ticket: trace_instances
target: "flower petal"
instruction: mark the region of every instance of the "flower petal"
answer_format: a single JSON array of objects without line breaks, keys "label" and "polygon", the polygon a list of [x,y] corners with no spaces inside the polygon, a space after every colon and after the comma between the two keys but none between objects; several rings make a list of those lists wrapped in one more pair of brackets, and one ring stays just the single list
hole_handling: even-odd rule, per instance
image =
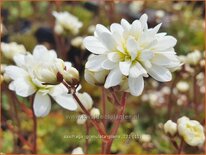
[{"label": "flower petal", "polygon": [[90,57],[89,58],[86,64],[85,63],[85,68],[86,68],[92,71],[98,71],[102,70],[101,64],[103,63],[101,62],[104,62],[106,58],[106,55],[92,55],[94,56]]},{"label": "flower petal", "polygon": [[122,77],[122,73],[120,71],[118,66],[117,68],[113,69],[108,75],[106,79],[104,87],[107,88],[108,88],[118,85],[121,81]]},{"label": "flower petal", "polygon": [[123,62],[119,62],[119,68],[122,74],[126,76],[130,75],[129,74],[131,63],[131,61],[125,61]]},{"label": "flower petal", "polygon": [[177,41],[174,37],[170,36],[166,36],[162,37],[162,38],[158,40],[158,44],[155,46],[153,47],[156,49],[161,50],[171,48],[175,46],[177,42]]},{"label": "flower petal", "polygon": [[120,55],[116,52],[111,52],[107,54],[107,57],[110,61],[115,62],[119,61],[120,59]]},{"label": "flower petal", "polygon": [[[15,80],[14,80],[12,85],[12,89],[14,89],[17,95],[24,97],[27,97],[33,94],[34,92],[35,94],[36,89],[34,85],[31,83],[29,79],[25,78],[19,78]],[[11,89],[11,86],[10,87]]]},{"label": "flower petal", "polygon": [[148,28],[147,22],[148,18],[149,17],[145,14],[144,14],[139,18],[141,19],[139,19],[142,25],[143,30],[147,30]]},{"label": "flower petal", "polygon": [[147,71],[151,77],[152,76],[155,80],[162,82],[166,82],[171,80],[172,79],[172,75],[171,73],[167,68],[153,64],[152,65],[151,67],[147,69]]},{"label": "flower petal", "polygon": [[143,67],[138,61],[137,63],[133,64],[130,69],[129,76],[133,78],[137,78],[138,77],[141,75],[147,76],[147,72],[146,71]]},{"label": "flower petal", "polygon": [[83,41],[83,43],[86,48],[86,49],[95,54],[102,54],[106,52],[107,50],[103,44],[96,38],[92,36],[90,36],[86,37]]},{"label": "flower petal", "polygon": [[47,115],[48,115],[49,111],[50,113],[51,107],[51,101],[49,96],[47,95],[43,95],[42,93],[38,92],[37,92],[34,98],[34,102],[33,106],[35,115],[38,117],[43,117]]},{"label": "flower petal", "polygon": [[102,68],[108,70],[114,69],[113,68],[115,67],[115,63],[107,59],[102,63]]},{"label": "flower petal", "polygon": [[141,95],[142,92],[144,87],[144,81],[142,76],[137,77],[139,78],[135,78],[129,77],[128,81],[129,83],[129,89],[131,94],[135,96],[137,96]]},{"label": "flower petal", "polygon": [[132,61],[133,60],[136,58],[139,47],[136,41],[132,38],[128,38],[127,43],[127,48],[129,53],[130,53]]},{"label": "flower petal", "polygon": [[113,37],[110,33],[106,33],[104,32],[99,35],[99,39],[103,44],[109,51],[114,51],[116,47],[116,43]]},{"label": "flower petal", "polygon": [[71,94],[63,94],[56,96],[52,96],[55,101],[62,107],[68,110],[75,111],[77,109],[77,105],[76,102]]},{"label": "flower petal", "polygon": [[96,26],[95,33],[94,31],[95,36],[100,36],[100,34],[104,32],[109,33],[111,32],[104,26],[100,24],[97,24]]},{"label": "flower petal", "polygon": [[9,76],[10,78],[14,80],[18,78],[22,78],[29,75],[28,74],[24,69],[23,69],[19,67],[15,66],[7,66],[5,69],[5,74]]}]

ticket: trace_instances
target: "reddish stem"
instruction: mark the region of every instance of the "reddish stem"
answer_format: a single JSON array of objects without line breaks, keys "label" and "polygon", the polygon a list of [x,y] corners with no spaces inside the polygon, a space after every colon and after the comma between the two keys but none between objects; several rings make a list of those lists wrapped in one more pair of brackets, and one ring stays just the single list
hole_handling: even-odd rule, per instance
[{"label": "reddish stem", "polygon": [[77,102],[81,108],[88,117],[88,119],[89,117],[91,121],[94,126],[97,130],[99,134],[103,137],[103,140],[107,141],[108,140],[107,136],[108,137],[104,128],[103,129],[101,125],[100,127],[100,124],[94,119],[93,119],[88,111],[83,105],[78,97],[74,92],[73,94],[72,94],[74,98]]},{"label": "reddish stem", "polygon": [[37,153],[37,121],[34,111],[33,105],[33,101],[34,97],[32,96],[30,101],[32,108],[31,106],[32,110],[32,114],[33,126],[33,146],[32,153],[35,154]]},{"label": "reddish stem", "polygon": [[111,137],[108,143],[106,144],[105,153],[110,153],[110,151],[114,138],[117,133],[121,120],[121,116],[123,115],[125,110],[126,104],[127,93],[125,91],[123,95],[122,94],[121,106],[117,116],[117,120],[114,122],[114,126],[112,130],[110,136],[111,134]]}]

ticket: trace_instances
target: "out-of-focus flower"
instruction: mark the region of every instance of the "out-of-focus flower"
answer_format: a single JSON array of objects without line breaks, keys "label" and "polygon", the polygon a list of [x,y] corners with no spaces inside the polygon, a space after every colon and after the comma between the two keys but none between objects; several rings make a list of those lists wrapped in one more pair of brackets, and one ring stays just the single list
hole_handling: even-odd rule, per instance
[{"label": "out-of-focus flower", "polygon": [[75,38],[71,40],[71,45],[78,48],[85,49],[84,45],[83,44],[83,37],[79,36],[77,37],[75,37]]},{"label": "out-of-focus flower", "polygon": [[140,12],[144,4],[144,1],[132,1],[132,3],[130,3],[129,8],[132,14],[132,15],[136,15],[139,11]]},{"label": "out-of-focus flower", "polygon": [[184,141],[191,146],[200,146],[204,144],[205,138],[203,126],[197,121],[195,120],[191,120],[188,118],[184,116],[184,117],[179,118],[177,122],[177,126],[179,135],[183,137]]},{"label": "out-of-focus flower", "polygon": [[[5,74],[10,77],[12,81],[9,85],[9,89],[16,92],[16,94],[23,97],[27,97],[35,93],[34,102],[33,106],[36,117],[41,117],[46,116],[50,112],[51,106],[51,101],[50,96],[61,106],[66,109],[71,110],[76,110],[77,106],[71,94],[68,94],[68,90],[63,84],[59,84],[58,80],[58,73],[62,71],[65,67],[64,62],[57,58],[55,51],[51,50],[47,50],[43,45],[37,45],[34,49],[32,54],[28,53],[27,55],[18,55],[13,58],[17,66],[7,66],[5,69]],[[60,61],[58,65],[56,64],[58,60]]]},{"label": "out-of-focus flower", "polygon": [[91,117],[96,119],[99,118],[100,114],[100,110],[97,108],[92,108],[90,112],[91,116]]},{"label": "out-of-focus flower", "polygon": [[151,135],[147,134],[142,134],[141,137],[140,141],[144,143],[149,143],[151,140]]},{"label": "out-of-focus flower", "polygon": [[177,100],[177,105],[180,106],[185,105],[187,102],[187,96],[185,95],[180,95]]},{"label": "out-of-focus flower", "polygon": [[141,98],[142,101],[145,102],[149,100],[149,95],[147,94],[143,94]]},{"label": "out-of-focus flower", "polygon": [[205,86],[201,86],[200,89],[200,93],[205,94]]},{"label": "out-of-focus flower", "polygon": [[80,147],[76,147],[78,148],[73,149],[72,154],[84,154],[83,149]]},{"label": "out-of-focus flower", "polygon": [[87,69],[85,69],[84,77],[87,82],[93,85],[103,85],[105,82],[107,74],[108,76],[109,71],[105,70],[100,71],[96,72],[91,71]]},{"label": "out-of-focus flower", "polygon": [[26,50],[24,46],[25,45],[17,44],[16,42],[6,43],[2,42],[1,45],[1,50],[3,54],[5,57],[6,58],[12,60],[13,60],[14,56],[18,55],[19,54],[26,54],[27,51]]},{"label": "out-of-focus flower", "polygon": [[83,25],[82,22],[79,21],[77,17],[74,16],[68,12],[57,12],[55,11],[52,13],[55,18],[56,18],[55,29],[56,33],[61,34],[62,32],[62,28],[63,30],[63,32],[68,31],[73,34],[75,35],[80,32],[79,31],[79,30],[82,26]]},{"label": "out-of-focus flower", "polygon": [[188,91],[189,90],[189,86],[188,82],[184,81],[180,81],[176,84],[176,88],[179,89],[177,90],[184,93]]},{"label": "out-of-focus flower", "polygon": [[166,95],[169,95],[171,91],[170,87],[166,86],[164,86],[161,90],[162,93]]},{"label": "out-of-focus flower", "polygon": [[82,125],[83,123],[84,125],[87,119],[87,116],[84,114],[80,115],[79,115],[77,120],[77,124]]},{"label": "out-of-focus flower", "polygon": [[[90,110],[92,108],[93,102],[92,98],[91,97],[88,93],[84,92],[85,93],[76,93],[81,102],[85,108],[86,110]],[[83,111],[79,105],[77,105],[77,111],[82,112],[83,112]]]},{"label": "out-of-focus flower", "polygon": [[203,58],[200,62],[200,66],[203,67],[205,67],[205,60]]},{"label": "out-of-focus flower", "polygon": [[148,77],[148,74],[158,81],[164,82],[172,80],[172,75],[170,71],[180,65],[179,59],[177,57],[173,47],[174,47],[176,43],[176,39],[171,36],[167,36],[166,33],[157,33],[161,25],[160,24],[153,28],[148,29],[147,22],[147,15],[145,14],[140,17],[140,20],[135,20],[132,24],[128,23],[125,19],[122,19],[120,24],[115,23],[111,25],[109,30],[102,25],[98,24],[94,33],[94,36],[89,36],[84,39],[84,44],[86,48],[94,54],[87,62],[85,67],[90,71],[96,72],[104,70],[110,71],[106,79],[104,86],[106,88],[115,87],[113,86],[121,85],[122,81],[126,81],[128,83],[128,87],[124,89],[127,91],[129,90],[131,94],[135,96],[139,96],[142,92],[144,87],[144,82],[143,77]]},{"label": "out-of-focus flower", "polygon": [[158,10],[155,12],[155,16],[160,19],[164,17],[165,13],[163,10]]},{"label": "out-of-focus flower", "polygon": [[196,50],[192,52],[187,55],[186,62],[191,65],[197,65],[201,59],[202,57],[201,52],[197,50]]},{"label": "out-of-focus flower", "polygon": [[170,120],[168,120],[164,125],[164,132],[171,135],[172,136],[174,136],[176,134],[177,130],[177,124],[174,122]]}]

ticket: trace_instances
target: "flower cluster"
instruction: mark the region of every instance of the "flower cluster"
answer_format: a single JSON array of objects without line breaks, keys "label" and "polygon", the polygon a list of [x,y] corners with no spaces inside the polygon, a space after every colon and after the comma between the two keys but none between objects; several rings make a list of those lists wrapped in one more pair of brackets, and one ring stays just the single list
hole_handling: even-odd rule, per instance
[{"label": "flower cluster", "polygon": [[199,146],[203,145],[205,140],[204,129],[201,124],[197,121],[195,120],[191,120],[187,117],[183,116],[184,117],[179,118],[176,123],[170,120],[167,121],[164,125],[164,129],[165,133],[166,133],[172,136],[176,135],[178,131],[178,135],[182,137],[186,143],[190,145],[191,146]]},{"label": "flower cluster", "polygon": [[109,88],[119,86],[121,90],[129,92],[134,96],[138,96],[142,93],[144,86],[144,82],[143,78],[150,76],[156,80],[162,82],[170,81],[172,78],[171,70],[172,71],[181,65],[174,49],[176,43],[176,39],[174,37],[170,36],[165,33],[157,33],[161,25],[161,23],[153,28],[148,28],[147,21],[147,15],[145,14],[140,17],[140,20],[136,20],[131,24],[124,19],[121,20],[121,24],[114,23],[110,26],[110,30],[105,27],[105,26],[98,24],[95,29],[94,36],[89,36],[84,39],[84,45],[87,49],[93,53],[88,59],[86,65],[85,78],[89,83],[96,84],[104,84],[104,88]]},{"label": "flower cluster", "polygon": [[79,30],[82,26],[83,25],[82,22],[79,21],[78,18],[67,12],[58,12],[54,11],[53,14],[53,15],[56,19],[55,27],[54,29],[57,34],[61,34],[66,32],[70,32],[72,34],[76,35],[79,31]]},{"label": "flower cluster", "polygon": [[12,80],[9,85],[9,89],[15,91],[18,96],[27,97],[35,94],[33,106],[34,110],[36,116],[41,117],[46,116],[49,112],[51,108],[51,101],[50,96],[61,106],[66,109],[71,110],[77,110],[77,105],[73,98],[71,94],[68,94],[68,89],[61,82],[64,80],[72,86],[75,86],[78,82],[79,78],[79,74],[77,70],[71,66],[71,63],[65,62],[57,58],[56,52],[53,50],[49,50],[45,47],[41,45],[37,45],[34,49],[32,54],[28,53],[24,54],[18,54],[13,58],[16,65],[10,65],[5,68],[5,74],[11,78]]}]

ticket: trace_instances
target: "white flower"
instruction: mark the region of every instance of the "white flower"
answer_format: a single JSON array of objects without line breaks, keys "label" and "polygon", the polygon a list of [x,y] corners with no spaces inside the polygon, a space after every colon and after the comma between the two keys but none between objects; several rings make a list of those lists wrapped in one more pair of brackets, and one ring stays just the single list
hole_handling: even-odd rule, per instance
[{"label": "white flower", "polygon": [[204,130],[202,126],[198,121],[194,120],[190,120],[190,119],[186,117],[181,117],[183,118],[178,119],[178,131],[179,135],[181,135],[186,143],[192,146],[200,146],[204,144],[205,139]]},{"label": "white flower", "polygon": [[177,89],[181,92],[183,92],[183,93],[188,91],[189,90],[189,86],[188,82],[184,81],[179,81],[176,85]]},{"label": "white flower", "polygon": [[95,30],[95,25],[90,25],[88,28],[88,33],[93,34]]},{"label": "white flower", "polygon": [[65,29],[64,30],[64,31],[68,31],[75,35],[76,34],[80,31],[79,30],[82,26],[83,25],[82,22],[79,21],[77,17],[74,16],[68,12],[57,12],[55,11],[52,13],[55,18],[56,18],[56,22],[55,29],[58,34],[61,33],[62,29],[61,28]]},{"label": "white flower", "polygon": [[87,49],[93,53],[93,56],[89,58],[85,66],[89,71],[96,72],[105,70],[110,71],[108,75],[105,82],[104,87],[107,88],[113,87],[121,84],[124,79],[128,84],[128,88],[124,89],[129,90],[132,95],[137,96],[141,94],[143,90],[144,86],[144,82],[143,77],[148,77],[148,74],[158,81],[163,82],[170,81],[172,77],[170,70],[175,68],[180,65],[179,59],[177,57],[173,47],[174,47],[176,43],[176,39],[171,36],[167,36],[166,33],[157,33],[161,25],[161,23],[154,28],[148,28],[147,23],[147,15],[145,14],[141,16],[140,20],[135,20],[132,24],[128,23],[125,19],[122,19],[120,24],[115,23],[111,25],[109,30],[102,25],[98,24],[94,33],[94,36],[89,36],[84,39],[84,45]]},{"label": "white flower", "polygon": [[[27,97],[31,95],[35,94],[33,107],[36,116],[41,117],[46,116],[50,112],[51,106],[51,101],[50,96],[61,106],[66,109],[71,110],[76,110],[77,106],[71,94],[68,94],[67,88],[62,84],[48,84],[55,81],[55,75],[57,72],[56,61],[58,61],[55,51],[51,51],[47,50],[44,46],[38,44],[33,51],[33,55],[29,54],[25,55],[18,55],[13,58],[17,66],[9,66],[5,68],[5,74],[10,77],[12,81],[9,85],[9,89],[15,91],[18,96]],[[62,68],[61,64],[64,66],[61,60],[60,71]]]},{"label": "white flower", "polygon": [[164,86],[161,90],[162,93],[166,95],[169,95],[171,91],[170,87],[166,86]]},{"label": "white flower", "polygon": [[84,114],[80,115],[79,115],[77,120],[77,124],[82,125],[83,123],[84,125],[87,119],[87,116]]},{"label": "white flower", "polygon": [[24,46],[25,45],[17,44],[16,42],[6,43],[2,42],[1,45],[1,50],[3,54],[5,57],[6,58],[12,60],[13,60],[14,56],[20,54],[26,54],[27,51],[26,50]]},{"label": "white flower", "polygon": [[202,57],[201,52],[197,50],[194,51],[188,54],[186,58],[186,62],[191,65],[197,65],[198,64]]},{"label": "white flower", "polygon": [[177,130],[177,124],[174,122],[170,120],[168,120],[164,125],[164,132],[169,134],[173,136],[176,134]]},{"label": "white flower", "polygon": [[141,136],[141,140],[140,138],[141,142],[146,143],[150,142],[151,140],[151,135],[147,134],[142,134]]},{"label": "white flower", "polygon": [[139,12],[140,12],[144,4],[144,1],[132,1],[134,2],[130,3],[129,8],[132,14],[135,15]]},{"label": "white flower", "polygon": [[165,14],[166,13],[162,10],[158,10],[155,12],[155,16],[158,18],[163,18]]},{"label": "white flower", "polygon": [[[87,93],[86,92],[82,93],[77,92],[76,94],[80,100],[82,104],[85,108],[86,110],[90,110],[92,108],[93,102],[93,101],[90,95]],[[83,112],[83,111],[79,105],[77,103],[77,111],[82,112]]]},{"label": "white flower", "polygon": [[92,108],[90,112],[92,118],[99,118],[100,114],[100,110],[97,108]]},{"label": "white flower", "polygon": [[78,148],[73,149],[72,154],[84,154],[84,153],[81,147],[76,147]]}]

